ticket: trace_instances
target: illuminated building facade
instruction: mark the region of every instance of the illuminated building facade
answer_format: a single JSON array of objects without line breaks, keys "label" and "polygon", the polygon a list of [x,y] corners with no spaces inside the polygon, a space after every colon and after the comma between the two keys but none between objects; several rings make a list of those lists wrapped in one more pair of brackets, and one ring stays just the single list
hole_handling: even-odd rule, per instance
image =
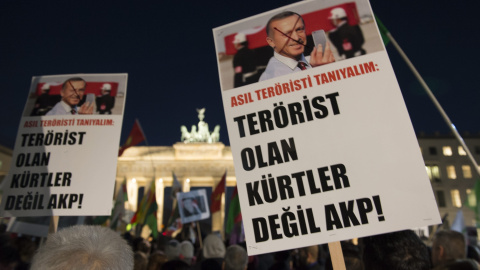
[{"label": "illuminated building facade", "polygon": [[227,173],[226,181],[227,191],[222,201],[222,210],[212,215],[211,219],[202,223],[211,225],[211,231],[222,231],[225,215],[225,198],[229,199],[236,183],[231,148],[219,142],[215,143],[187,143],[179,142],[170,147],[166,146],[145,146],[128,148],[118,160],[116,185],[117,190],[125,178],[127,182],[127,190],[129,197],[127,209],[134,211],[137,207],[137,191],[139,187],[149,188],[151,182],[154,178],[156,182],[158,211],[157,216],[159,224],[165,224],[171,214],[172,202],[170,196],[174,173],[182,187],[183,192],[198,189],[206,189],[208,198],[226,171]]},{"label": "illuminated building facade", "polygon": [[[148,184],[154,177],[157,181],[161,179],[157,187],[159,210],[159,224],[167,219],[165,215],[169,215],[171,206],[168,202],[172,183],[172,171],[182,184],[183,191],[206,188],[209,195],[227,170],[227,204],[236,183],[232,154],[229,146],[218,143],[177,143],[170,147],[165,146],[145,147],[133,147],[128,149],[118,162],[117,177],[117,188],[125,177],[130,185],[129,192],[135,193],[136,188],[140,186],[148,187]],[[440,213],[443,218],[447,213],[446,226],[451,226],[458,210],[462,208],[466,226],[476,226],[475,212],[466,205],[468,200],[470,205],[476,205],[476,199],[473,195],[474,191],[475,181],[480,178],[465,151],[453,136],[418,136],[418,140],[425,163],[427,173],[430,179]],[[480,137],[465,136],[465,140],[476,161],[480,161]],[[211,221],[212,231],[222,231],[227,207],[223,204],[221,214],[214,215]],[[136,208],[135,198],[128,201],[132,210]],[[132,179],[136,178],[137,183],[133,184]]]},{"label": "illuminated building facade", "polygon": [[[476,169],[464,149],[453,135],[445,136],[440,135],[434,136],[429,136],[419,135],[417,137],[422,153],[426,168],[438,206],[440,214],[443,218],[446,215],[447,226],[452,225],[458,210],[462,210],[466,226],[471,226],[475,227],[477,224],[475,215],[475,211],[469,208],[467,204],[474,206],[477,204],[474,192],[475,182],[480,181],[480,177]],[[478,164],[480,160],[480,137],[464,134],[463,137],[466,144],[471,153]]]}]

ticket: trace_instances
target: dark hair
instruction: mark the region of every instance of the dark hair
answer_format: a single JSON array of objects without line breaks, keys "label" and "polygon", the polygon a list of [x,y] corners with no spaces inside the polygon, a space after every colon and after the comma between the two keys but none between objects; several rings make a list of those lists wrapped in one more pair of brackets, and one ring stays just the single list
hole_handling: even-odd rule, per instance
[{"label": "dark hair", "polygon": [[187,263],[183,261],[178,259],[176,259],[168,261],[162,265],[161,269],[164,270],[189,270],[190,268],[190,267]]},{"label": "dark hair", "polygon": [[353,270],[365,270],[360,249],[360,247],[350,242],[343,241],[341,242],[342,252],[344,257],[346,268],[346,269]]},{"label": "dark hair", "polygon": [[280,20],[294,15],[298,15],[301,19],[304,24],[306,24],[305,23],[301,15],[295,12],[289,11],[285,11],[276,15],[269,19],[266,26],[266,32],[267,36],[270,36],[271,30],[270,31],[270,26],[273,21]]},{"label": "dark hair", "polygon": [[364,248],[363,258],[365,267],[365,269],[378,270],[376,269],[403,270],[430,270],[430,260],[428,251],[426,246],[414,232],[410,230],[402,231],[384,234],[363,238]]},{"label": "dark hair", "polygon": [[451,230],[440,230],[435,233],[432,244],[432,248],[438,248],[436,247],[441,246],[444,248],[446,259],[464,259],[466,256],[466,245],[465,238],[463,234],[459,232]]}]

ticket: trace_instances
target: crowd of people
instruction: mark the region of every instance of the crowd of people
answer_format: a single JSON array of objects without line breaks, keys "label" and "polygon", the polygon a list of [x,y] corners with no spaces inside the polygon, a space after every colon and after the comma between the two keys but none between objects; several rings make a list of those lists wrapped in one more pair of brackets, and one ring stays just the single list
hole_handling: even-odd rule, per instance
[{"label": "crowd of people", "polygon": [[[86,225],[75,225],[61,230],[51,235],[42,244],[27,237],[5,232],[4,225],[0,237],[0,269],[85,269],[94,270],[98,269],[173,270],[325,270],[333,268],[327,245],[318,245],[252,256],[247,255],[245,243],[229,244],[216,233],[209,234],[200,241],[192,242],[190,236],[183,239],[181,233],[175,238],[160,235],[155,239],[148,240],[141,237],[133,237],[130,233],[120,234],[106,227]],[[411,229],[361,238],[355,244],[350,241],[341,241],[346,270],[431,270],[479,269],[480,253],[476,243],[469,243],[462,233],[449,230],[438,230],[431,239],[421,239]]]}]

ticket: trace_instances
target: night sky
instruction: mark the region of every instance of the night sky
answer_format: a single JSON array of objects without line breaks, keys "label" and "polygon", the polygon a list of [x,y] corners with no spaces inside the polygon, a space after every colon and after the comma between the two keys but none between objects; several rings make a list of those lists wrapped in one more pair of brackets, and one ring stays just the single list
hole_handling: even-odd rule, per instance
[{"label": "night sky", "polygon": [[[196,109],[206,107],[205,120],[212,130],[217,123],[221,125],[220,140],[229,146],[226,130],[212,29],[253,15],[296,2],[284,0],[274,1],[135,1],[32,1],[2,0],[0,4],[0,94],[2,102],[0,109],[0,144],[12,148],[15,140],[19,122],[27,96],[32,76],[83,73],[129,73],[127,95],[121,142],[124,142],[136,117],[140,122],[150,145],[172,145],[180,140],[180,125],[190,126],[198,122]],[[397,1],[371,0],[372,9],[383,22],[420,72],[459,131],[478,135],[480,129],[477,118],[480,114],[480,92],[477,85],[479,56],[477,50],[479,38],[475,20],[480,4],[476,1]],[[389,44],[387,48],[416,132],[433,133],[437,131],[446,134],[450,131],[441,116],[393,46]]]}]

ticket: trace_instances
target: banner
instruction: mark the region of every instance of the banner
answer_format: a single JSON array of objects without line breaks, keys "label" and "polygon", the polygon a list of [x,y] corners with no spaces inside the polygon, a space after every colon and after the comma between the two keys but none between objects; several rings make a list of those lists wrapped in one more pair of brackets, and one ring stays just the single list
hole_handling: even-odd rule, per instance
[{"label": "banner", "polygon": [[0,211],[0,216],[61,216],[110,215],[116,175],[116,166],[126,93],[127,74],[73,74],[63,75],[33,77],[26,105],[21,119],[13,153],[12,164],[8,176],[4,179],[5,183]]},{"label": "banner", "polygon": [[187,192],[179,192],[176,194],[178,206],[182,224],[186,224],[192,222],[209,218],[210,216],[209,206],[206,193],[204,189]]},{"label": "banner", "polygon": [[[304,1],[255,16],[213,30],[217,52],[222,95],[237,180],[248,253],[253,255],[344,240],[440,223],[440,217],[415,134],[388,56],[383,45],[368,2],[361,0],[353,1],[364,23],[352,26],[346,17],[357,13],[342,11],[342,5],[350,1]],[[255,70],[259,73],[255,82],[238,86],[232,83],[238,69],[235,65],[238,59],[225,57],[223,41],[228,36],[256,26],[270,28],[270,34],[263,33],[269,44],[270,57]],[[322,33],[322,29],[309,29],[310,25],[302,16],[313,12],[327,14],[329,20],[336,28],[332,30],[325,29],[326,43],[318,47],[319,37],[309,37],[307,33]],[[296,61],[303,62],[306,66],[297,66]],[[241,34],[237,41],[246,41]],[[343,43],[335,44],[339,36]]]}]

